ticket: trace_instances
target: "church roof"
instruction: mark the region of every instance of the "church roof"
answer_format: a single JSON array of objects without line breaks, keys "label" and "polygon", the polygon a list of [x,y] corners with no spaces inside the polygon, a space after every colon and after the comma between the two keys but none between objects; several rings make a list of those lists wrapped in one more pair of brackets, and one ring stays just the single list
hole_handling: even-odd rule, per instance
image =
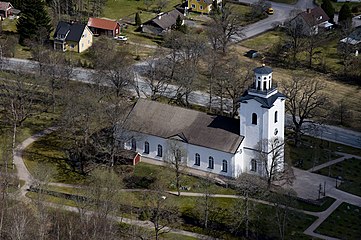
[{"label": "church roof", "polygon": [[242,102],[247,102],[247,100],[249,100],[253,99],[260,103],[262,107],[270,109],[273,105],[274,102],[279,98],[285,98],[287,97],[283,94],[279,92],[276,93],[267,98],[263,98],[259,96],[250,94],[249,94],[247,90],[240,98],[239,101]]},{"label": "church roof", "polygon": [[256,74],[269,74],[273,72],[272,69],[272,68],[265,66],[260,66],[262,67],[258,67],[253,70]]},{"label": "church roof", "polygon": [[130,130],[167,139],[176,137],[190,144],[196,145],[217,150],[234,154],[236,152],[244,137],[239,135],[239,120],[223,116],[211,115],[206,113],[170,105],[148,100],[139,99],[131,111],[126,120],[126,124]]}]

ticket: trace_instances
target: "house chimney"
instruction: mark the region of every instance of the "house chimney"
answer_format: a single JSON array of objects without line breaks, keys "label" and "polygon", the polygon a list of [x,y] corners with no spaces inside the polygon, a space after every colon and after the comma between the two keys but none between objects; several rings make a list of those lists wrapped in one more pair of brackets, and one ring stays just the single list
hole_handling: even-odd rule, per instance
[{"label": "house chimney", "polygon": [[311,9],[309,8],[308,7],[306,11],[309,15],[311,13]]}]

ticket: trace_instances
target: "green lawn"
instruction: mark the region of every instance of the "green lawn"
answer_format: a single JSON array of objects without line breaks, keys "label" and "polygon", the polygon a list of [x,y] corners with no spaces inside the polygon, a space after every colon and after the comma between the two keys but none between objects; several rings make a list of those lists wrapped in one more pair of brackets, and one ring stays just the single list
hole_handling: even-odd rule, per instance
[{"label": "green lawn", "polygon": [[2,30],[5,32],[13,32],[13,33],[17,32],[16,24],[17,20],[16,19],[12,19],[12,20],[8,18],[5,19],[1,21],[2,26]]},{"label": "green lawn", "polygon": [[328,236],[342,239],[353,240],[359,240],[361,235],[361,208],[356,206],[345,203],[342,203],[316,230],[317,233],[323,234]]},{"label": "green lawn", "polygon": [[334,203],[335,199],[330,197],[325,197],[320,200],[321,204],[321,205],[310,204],[303,201],[298,200],[296,201],[297,203],[296,207],[303,210],[307,211],[316,212],[321,212],[326,210],[327,209]]},{"label": "green lawn", "polygon": [[296,147],[291,143],[287,143],[285,149],[285,153],[286,159],[292,160],[292,165],[300,168],[306,170],[310,169],[313,167],[335,159],[341,157],[333,152],[339,150],[328,144],[329,142],[324,141],[306,136],[301,139],[303,139],[303,143],[300,147]]},{"label": "green lawn", "polygon": [[359,169],[361,169],[361,159],[351,158],[330,166],[317,171],[318,174],[321,174],[326,176],[335,177],[341,176],[343,180],[342,184],[340,185],[339,189],[356,195],[361,196],[361,176],[359,172]]},{"label": "green lawn", "polygon": [[[130,18],[133,20],[136,12],[141,11],[142,11],[141,16],[141,18],[143,22],[146,20],[150,19],[150,17],[149,12],[154,11],[156,7],[154,3],[149,9],[149,11],[146,11],[146,8],[144,4],[144,1],[130,0],[107,0],[103,13],[103,16],[109,18],[113,19]],[[167,5],[163,10],[162,8],[162,12],[165,12],[170,10],[174,8],[174,6],[181,3],[179,0],[170,0]],[[155,13],[151,15],[153,16],[157,15]]]},{"label": "green lawn", "polygon": [[272,48],[274,44],[280,43],[285,36],[285,33],[281,31],[268,31],[264,33],[255,37],[251,38],[241,42],[240,44],[243,46],[248,48],[258,50],[256,51],[266,52]]}]

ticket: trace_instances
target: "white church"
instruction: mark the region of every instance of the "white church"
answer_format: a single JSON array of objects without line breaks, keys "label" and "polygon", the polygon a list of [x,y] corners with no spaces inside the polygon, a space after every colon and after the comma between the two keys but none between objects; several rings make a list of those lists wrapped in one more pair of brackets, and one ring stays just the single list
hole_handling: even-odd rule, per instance
[{"label": "white church", "polygon": [[125,143],[125,149],[137,151],[141,156],[160,161],[166,160],[168,142],[173,140],[180,144],[185,151],[184,163],[190,168],[234,178],[245,172],[261,175],[265,175],[265,160],[259,160],[261,155],[271,161],[273,148],[268,144],[261,150],[259,146],[260,141],[278,143],[277,147],[282,153],[278,159],[277,168],[283,169],[283,148],[285,113],[285,96],[279,92],[272,84],[272,68],[265,66],[254,68],[254,84],[240,97],[239,120],[223,116],[214,115],[143,99],[139,99],[130,112],[125,121],[129,127],[130,132],[134,135],[131,141]]}]

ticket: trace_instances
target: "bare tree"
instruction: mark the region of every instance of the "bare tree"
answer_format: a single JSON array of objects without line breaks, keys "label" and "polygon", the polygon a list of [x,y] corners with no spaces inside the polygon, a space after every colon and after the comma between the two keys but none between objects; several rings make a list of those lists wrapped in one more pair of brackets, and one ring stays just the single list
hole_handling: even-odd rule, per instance
[{"label": "bare tree", "polygon": [[283,171],[284,166],[284,143],[283,139],[274,138],[269,140],[265,139],[261,140],[257,145],[258,155],[258,159],[262,165],[262,175],[266,178],[267,184],[269,190],[273,181],[278,179],[278,176],[281,176]]},{"label": "bare tree", "polygon": [[288,98],[285,105],[288,113],[292,115],[293,128],[295,136],[295,143],[297,147],[301,140],[302,132],[302,128],[305,123],[313,123],[315,119],[319,120],[323,120],[326,116],[324,108],[328,106],[328,99],[326,95],[322,92],[326,85],[319,80],[311,78],[306,78],[295,76],[294,75],[292,81],[285,82],[283,85],[283,92]]},{"label": "bare tree", "polygon": [[103,95],[98,94],[97,90],[92,88],[84,84],[82,85],[74,85],[70,86],[64,90],[63,97],[64,110],[59,123],[62,131],[62,137],[70,143],[70,145],[66,150],[70,164],[74,170],[78,169],[83,174],[90,170],[89,159],[94,154],[92,144],[93,139],[92,136],[103,128],[104,119],[103,116],[103,106],[100,101]]},{"label": "bare tree", "polygon": [[294,207],[294,195],[295,194],[290,191],[283,191],[285,192],[280,192],[274,196],[275,197],[271,200],[274,202],[274,210],[275,212],[274,217],[274,221],[276,224],[279,236],[279,239],[284,240],[285,238],[286,232],[286,228],[290,220],[290,218],[291,208]]},{"label": "bare tree", "polygon": [[183,98],[185,99],[185,103],[188,107],[189,103],[189,98],[190,94],[194,91],[196,83],[197,78],[199,74],[199,67],[200,61],[202,57],[205,52],[206,45],[204,39],[200,36],[188,34],[184,34],[178,31],[175,31],[167,36],[165,41],[164,46],[171,48],[171,53],[167,60],[170,62],[169,67],[171,65],[170,76],[174,82],[177,87],[175,94],[175,98],[179,103],[183,103]]},{"label": "bare tree", "polygon": [[165,160],[170,167],[170,168],[174,170],[175,177],[176,187],[178,194],[178,196],[180,196],[180,192],[182,176],[184,173],[185,169],[187,165],[187,154],[183,144],[179,141],[177,140],[168,140],[166,143],[166,155],[165,153],[166,158]]},{"label": "bare tree", "polygon": [[247,238],[249,237],[250,227],[250,223],[253,219],[253,214],[251,213],[255,210],[250,198],[255,197],[259,197],[263,196],[266,192],[267,187],[265,182],[255,175],[251,175],[246,173],[242,173],[235,181],[234,185],[235,183],[237,194],[243,198],[236,202],[233,208],[234,218],[232,230],[236,233],[241,230],[243,224],[245,228],[245,234]]},{"label": "bare tree", "polygon": [[152,191],[144,193],[144,198],[146,205],[144,210],[149,216],[149,220],[153,223],[154,229],[155,238],[156,240],[160,239],[160,236],[168,232],[173,228],[177,227],[181,222],[177,208],[172,201],[171,197],[166,192],[166,188],[165,183],[168,182],[164,178],[161,173],[157,179],[155,183],[153,183],[151,187]]},{"label": "bare tree", "polygon": [[147,91],[143,91],[144,94],[148,96],[153,100],[155,100],[164,95],[166,92],[171,79],[170,78],[171,70],[168,64],[169,62],[162,53],[161,55],[157,55],[147,60],[147,67],[143,75],[145,76],[144,81],[148,85],[150,89],[150,93],[147,93]]},{"label": "bare tree", "polygon": [[15,79],[5,79],[0,83],[1,99],[1,105],[4,113],[3,116],[8,122],[12,127],[12,160],[15,153],[17,138],[18,128],[22,126],[23,122],[33,115],[40,113],[43,109],[37,103],[42,101],[38,95],[39,87],[36,83],[32,83],[26,82],[26,77],[18,73]]},{"label": "bare tree", "polygon": [[219,11],[211,12],[211,16],[212,20],[209,24],[207,31],[207,34],[212,46],[213,50],[217,51],[221,50],[224,54],[227,50],[227,48],[233,36],[242,36],[242,31],[243,29],[241,24],[242,22],[242,16],[234,10],[233,6],[230,5],[223,1],[222,6]]},{"label": "bare tree", "polygon": [[297,62],[297,55],[303,50],[305,43],[305,30],[304,22],[299,18],[293,18],[293,19],[285,23],[285,27],[288,38],[287,37],[286,44],[290,45],[291,52],[292,58],[291,62],[296,66]]},{"label": "bare tree", "polygon": [[132,59],[130,53],[124,48],[119,49],[114,41],[105,37],[99,39],[97,43],[93,45],[91,55],[93,59],[95,70],[93,78],[95,83],[105,86],[110,86],[114,91],[116,96],[119,97],[123,96],[129,87],[135,87],[134,80],[135,76],[132,65]]}]

